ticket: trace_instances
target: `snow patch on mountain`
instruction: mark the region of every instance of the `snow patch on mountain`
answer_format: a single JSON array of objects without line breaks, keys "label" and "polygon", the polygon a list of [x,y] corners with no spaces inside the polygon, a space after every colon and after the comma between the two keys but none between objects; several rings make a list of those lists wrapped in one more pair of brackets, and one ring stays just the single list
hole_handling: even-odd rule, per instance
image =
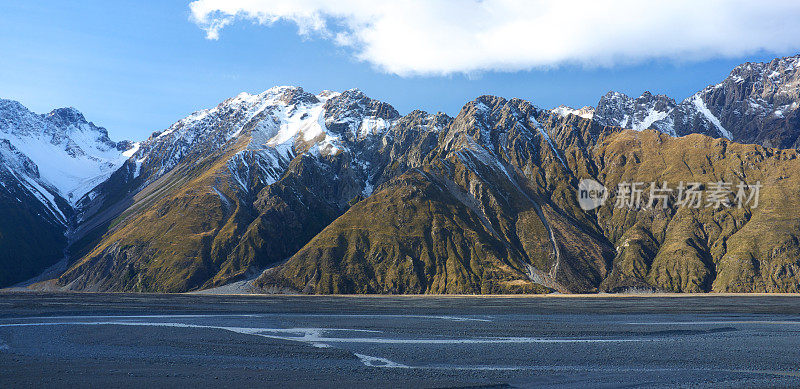
[{"label": "snow patch on mountain", "polygon": [[631,128],[637,131],[642,131],[649,128],[655,122],[664,118],[668,115],[668,111],[659,111],[651,108],[647,112],[646,116],[638,123],[635,123]]},{"label": "snow patch on mountain", "polygon": [[391,127],[393,123],[393,121],[382,118],[376,117],[367,117],[362,120],[360,125],[358,129],[357,135],[360,139],[370,135],[381,134]]},{"label": "snow patch on mountain", "polygon": [[705,116],[717,129],[722,136],[730,140],[732,139],[731,133],[724,128],[717,117],[713,115],[707,107],[700,94],[696,94],[692,101],[697,110]]},{"label": "snow patch on mountain", "polygon": [[0,140],[0,167],[7,171],[8,176],[1,176],[0,183],[5,188],[9,190],[8,186],[14,181],[20,186],[43,204],[58,221],[65,224],[67,219],[58,206],[55,197],[52,193],[54,189],[41,181],[38,168],[29,158],[18,150],[7,140]]},{"label": "snow patch on mountain", "polygon": [[277,131],[272,137],[268,139],[265,145],[275,148],[292,148],[296,142],[315,142],[317,147],[313,150],[323,155],[335,154],[341,151],[342,147],[340,137],[330,135],[325,127],[324,104],[328,97],[316,97],[320,101],[316,103],[281,107],[273,113],[279,126]]},{"label": "snow patch on mountain", "polygon": [[563,105],[558,106],[558,107],[551,109],[551,112],[563,117],[572,114],[583,118],[590,119],[594,118],[595,108],[587,106],[579,109],[575,109],[571,107]]}]

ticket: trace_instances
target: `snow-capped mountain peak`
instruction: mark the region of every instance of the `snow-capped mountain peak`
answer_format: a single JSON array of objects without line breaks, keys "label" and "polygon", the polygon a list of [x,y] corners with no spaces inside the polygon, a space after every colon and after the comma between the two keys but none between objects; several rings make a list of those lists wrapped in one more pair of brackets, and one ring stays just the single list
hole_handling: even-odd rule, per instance
[{"label": "snow-capped mountain peak", "polygon": [[26,173],[18,172],[26,177],[23,181],[35,182],[38,187],[31,190],[39,192],[45,189],[63,198],[69,203],[73,205],[85,194],[108,177],[123,164],[126,158],[123,153],[131,147],[131,142],[114,142],[109,139],[107,131],[86,120],[76,108],[60,108],[43,115],[35,114],[18,102],[9,100],[0,100],[0,139],[4,139],[19,153],[36,165],[39,176],[32,176]]},{"label": "snow-capped mountain peak", "polygon": [[604,125],[611,125],[640,130],[652,128],[674,136],[698,133],[745,143],[757,143],[769,147],[800,148],[800,129],[796,126],[800,101],[800,54],[761,63],[745,63],[735,67],[723,81],[705,88],[677,104],[671,98],[646,92],[636,100],[617,92],[610,92],[601,98],[596,109],[595,120]]},{"label": "snow-capped mountain peak", "polygon": [[[208,154],[222,149],[231,142],[237,142],[245,136],[246,141],[239,153],[251,156],[257,154],[260,159],[269,161],[262,164],[272,180],[277,180],[286,164],[296,155],[308,152],[321,156],[333,155],[348,149],[353,144],[371,136],[384,133],[400,115],[388,104],[371,99],[356,88],[342,92],[323,91],[316,95],[305,91],[300,87],[278,86],[257,94],[243,93],[224,101],[216,107],[195,112],[163,131],[154,133],[131,157],[137,163],[136,176],[142,171],[152,172],[150,180],[157,178],[193,155]],[[242,163],[233,162],[237,167]]]},{"label": "snow-capped mountain peak", "polygon": [[647,90],[640,96],[634,99],[622,93],[611,91],[601,98],[595,111],[594,119],[604,125],[617,126],[634,130],[639,131],[649,128],[655,122],[664,118],[676,106],[675,101],[668,97],[663,95],[654,95]]},{"label": "snow-capped mountain peak", "polygon": [[83,114],[73,107],[66,107],[62,108],[58,108],[53,110],[49,113],[44,116],[62,127],[73,125],[77,125],[87,123],[87,122]]}]

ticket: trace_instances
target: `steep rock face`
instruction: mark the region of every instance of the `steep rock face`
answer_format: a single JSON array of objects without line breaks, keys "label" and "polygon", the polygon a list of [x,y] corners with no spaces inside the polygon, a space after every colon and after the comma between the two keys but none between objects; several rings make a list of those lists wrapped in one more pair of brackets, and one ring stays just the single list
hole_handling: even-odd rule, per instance
[{"label": "steep rock face", "polygon": [[657,129],[662,132],[675,136],[683,136],[696,133],[718,138],[733,139],[733,135],[719,122],[719,120],[708,107],[700,94],[696,94],[682,102],[677,106],[664,118],[653,123],[650,127]]},{"label": "steep rock face", "polygon": [[800,148],[798,140],[800,133],[800,117],[798,111],[800,100],[800,56],[773,59],[767,63],[748,63],[737,66],[723,82],[701,92],[699,97],[721,124],[731,135],[733,140],[743,143],[757,143],[768,147],[789,148]]}]

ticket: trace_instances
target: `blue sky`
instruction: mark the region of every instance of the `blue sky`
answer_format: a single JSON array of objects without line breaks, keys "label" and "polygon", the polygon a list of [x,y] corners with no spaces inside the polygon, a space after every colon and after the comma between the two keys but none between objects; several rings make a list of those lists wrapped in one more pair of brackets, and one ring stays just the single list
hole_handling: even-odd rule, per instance
[{"label": "blue sky", "polygon": [[141,140],[196,110],[210,107],[243,91],[256,93],[277,85],[299,85],[312,92],[358,88],[371,97],[392,103],[402,114],[418,109],[455,115],[464,103],[482,94],[524,98],[541,107],[595,105],[600,96],[612,89],[636,96],[645,90],[666,94],[678,100],[723,79],[732,67],[742,62],[768,60],[776,56],[796,54],[792,49],[681,62],[669,58],[639,60],[635,64],[594,67],[589,63],[565,64],[532,70],[470,72],[470,77],[458,71],[443,75],[413,75],[404,77],[382,70],[375,62],[356,59],[352,49],[316,35],[298,35],[298,23],[284,19],[266,27],[245,19],[226,26],[217,41],[206,39],[206,33],[192,20],[188,2],[83,1],[67,2],[2,1],[0,8],[0,98],[16,99],[35,112],[44,113],[56,107],[73,106],[82,111],[88,119],[107,128],[113,139]]}]

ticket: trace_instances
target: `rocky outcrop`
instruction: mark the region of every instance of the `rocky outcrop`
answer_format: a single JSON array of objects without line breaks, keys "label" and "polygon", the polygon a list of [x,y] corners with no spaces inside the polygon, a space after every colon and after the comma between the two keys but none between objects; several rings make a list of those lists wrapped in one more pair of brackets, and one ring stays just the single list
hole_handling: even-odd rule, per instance
[{"label": "rocky outcrop", "polygon": [[[676,107],[675,101],[664,95],[654,95],[646,90],[642,95],[635,99],[618,92],[609,92],[601,98],[595,110],[594,119],[603,125],[621,127],[640,131],[651,127],[653,123],[663,119]],[[668,129],[663,132],[671,133]]]}]

